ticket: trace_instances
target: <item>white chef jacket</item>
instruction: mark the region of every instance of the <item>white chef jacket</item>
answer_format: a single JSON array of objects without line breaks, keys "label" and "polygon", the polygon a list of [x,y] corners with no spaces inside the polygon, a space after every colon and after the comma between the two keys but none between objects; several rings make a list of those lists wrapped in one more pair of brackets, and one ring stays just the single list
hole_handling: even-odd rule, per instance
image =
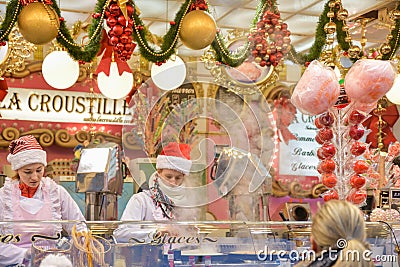
[{"label": "white chef jacket", "polygon": [[144,190],[143,192],[137,193],[132,196],[128,202],[120,219],[122,221],[139,221],[139,224],[131,223],[123,224],[115,230],[113,234],[118,242],[129,242],[129,238],[135,238],[142,241],[147,243],[151,238],[153,233],[155,233],[156,229],[142,229],[140,226],[140,221],[158,221],[167,220],[163,216],[162,211],[160,207],[156,207],[152,198],[149,190]]},{"label": "white chef jacket", "polygon": [[[61,186],[57,184],[48,177],[43,177],[41,182],[35,194],[32,198],[36,200],[36,204],[40,205],[42,203],[43,199],[42,187],[44,183],[57,188],[58,194],[58,200],[60,201],[61,213],[59,216],[62,220],[68,220],[85,221],[85,219],[76,203],[65,189]],[[22,263],[27,250],[26,248],[18,247],[18,243],[4,243],[0,242],[0,267],[6,266],[8,265]],[[10,190],[5,190],[5,186],[0,189],[0,221],[3,221],[10,217],[10,214],[6,214],[7,210],[6,205],[6,199],[10,199]],[[20,203],[26,211],[32,210],[33,213],[38,210],[37,205],[30,205],[30,202],[28,198],[20,196]],[[19,180],[11,180],[10,178],[6,178],[6,183],[19,183]],[[0,228],[1,233],[5,229]],[[48,219],[52,221],[52,218]]]},{"label": "white chef jacket", "polygon": [[[164,217],[161,208],[156,206],[152,198],[149,190],[145,190],[133,195],[128,202],[120,219],[122,221],[138,221],[138,223],[133,222],[120,225],[114,232],[113,234],[117,241],[123,243],[127,242],[140,243],[146,243],[151,242],[152,238],[158,227],[156,222],[160,222],[169,220],[168,218]],[[174,213],[176,221],[195,221],[198,213],[197,208],[187,208],[175,207],[175,211]],[[155,221],[154,225],[145,224],[141,228],[140,221]],[[180,231],[184,229],[176,229]]]}]

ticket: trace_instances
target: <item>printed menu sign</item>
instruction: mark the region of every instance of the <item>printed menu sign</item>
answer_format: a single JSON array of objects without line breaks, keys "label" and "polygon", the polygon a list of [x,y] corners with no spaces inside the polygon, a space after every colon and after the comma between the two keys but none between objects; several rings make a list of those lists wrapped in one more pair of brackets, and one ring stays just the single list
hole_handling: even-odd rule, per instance
[{"label": "printed menu sign", "polygon": [[319,162],[316,152],[320,145],[315,140],[315,136],[317,132],[317,129],[314,123],[316,116],[305,115],[297,111],[295,118],[288,128],[297,138],[297,140],[290,140],[286,145],[284,141],[280,143],[279,154],[279,173],[282,175],[309,176],[319,176],[317,169]]}]

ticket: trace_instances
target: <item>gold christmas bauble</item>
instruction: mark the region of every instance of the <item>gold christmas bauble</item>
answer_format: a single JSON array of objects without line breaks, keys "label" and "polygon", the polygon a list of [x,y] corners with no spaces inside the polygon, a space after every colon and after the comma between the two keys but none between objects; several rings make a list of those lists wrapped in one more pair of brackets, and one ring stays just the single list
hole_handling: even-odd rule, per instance
[{"label": "gold christmas bauble", "polygon": [[37,45],[41,45],[49,42],[57,36],[60,25],[59,18],[57,14],[52,7],[43,3],[37,2],[33,2],[23,7],[18,17],[18,24],[19,30],[23,37],[28,41],[32,43]]},{"label": "gold christmas bauble", "polygon": [[180,32],[180,39],[183,44],[189,48],[195,50],[199,50],[204,48],[211,44],[215,38],[216,32],[216,24],[214,20],[207,12],[200,10],[195,10],[186,14],[182,21]]},{"label": "gold christmas bauble", "polygon": [[333,22],[329,22],[325,24],[324,27],[324,31],[329,34],[333,34],[336,30],[336,24]]},{"label": "gold christmas bauble", "polygon": [[337,18],[340,20],[346,20],[348,17],[348,10],[346,9],[340,9],[337,14]]},{"label": "gold christmas bauble", "polygon": [[385,55],[390,53],[391,51],[391,46],[387,43],[385,43],[380,46],[380,50],[381,54]]}]

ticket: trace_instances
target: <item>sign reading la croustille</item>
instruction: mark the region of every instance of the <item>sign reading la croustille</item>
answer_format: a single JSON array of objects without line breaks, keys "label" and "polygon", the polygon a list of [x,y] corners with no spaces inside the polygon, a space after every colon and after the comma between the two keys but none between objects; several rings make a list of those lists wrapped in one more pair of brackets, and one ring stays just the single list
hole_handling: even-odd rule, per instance
[{"label": "sign reading la croustille", "polygon": [[317,128],[314,124],[315,116],[302,115],[298,110],[295,118],[288,128],[297,138],[297,140],[290,140],[287,145],[283,142],[280,143],[279,154],[280,159],[279,172],[282,175],[307,176],[319,176],[317,169],[319,162],[316,152],[320,145],[315,140],[315,136],[317,132]]},{"label": "sign reading la croustille", "polygon": [[90,94],[82,92],[51,90],[16,88],[8,88],[8,93],[0,105],[0,114],[2,119],[17,120],[43,121],[50,122],[94,123],[101,124],[122,124],[129,123],[132,117],[132,113],[124,99],[117,100],[106,98],[100,94],[94,94],[93,103],[93,118],[91,118],[90,107]]}]

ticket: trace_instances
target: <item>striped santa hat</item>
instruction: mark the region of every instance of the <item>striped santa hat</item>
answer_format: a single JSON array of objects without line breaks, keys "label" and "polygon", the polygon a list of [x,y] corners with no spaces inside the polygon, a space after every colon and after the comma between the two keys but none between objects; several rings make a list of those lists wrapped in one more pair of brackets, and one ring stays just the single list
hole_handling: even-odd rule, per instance
[{"label": "striped santa hat", "polygon": [[27,165],[35,163],[40,163],[47,166],[46,153],[41,146],[37,141],[35,137],[31,135],[27,135],[12,141],[9,146],[9,153],[7,157],[8,162],[11,164],[11,170],[17,170]]},{"label": "striped santa hat", "polygon": [[190,159],[190,154],[191,150],[190,146],[186,144],[182,144],[174,142],[171,142],[162,149],[161,153],[157,156],[156,165],[156,169],[169,169],[178,171],[186,175],[190,173],[192,162]]}]

